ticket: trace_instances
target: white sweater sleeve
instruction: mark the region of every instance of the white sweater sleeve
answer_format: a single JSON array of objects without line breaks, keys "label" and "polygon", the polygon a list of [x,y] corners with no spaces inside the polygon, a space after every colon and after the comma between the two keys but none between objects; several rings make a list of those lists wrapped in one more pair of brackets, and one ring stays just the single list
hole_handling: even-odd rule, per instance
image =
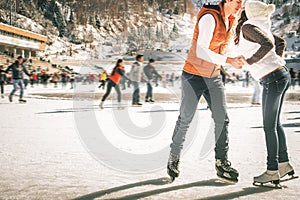
[{"label": "white sweater sleeve", "polygon": [[214,63],[214,64],[225,65],[227,57],[220,54],[214,52],[209,49],[210,44],[212,39],[215,27],[216,26],[214,18],[211,14],[206,14],[199,19],[198,27],[199,33],[197,41],[197,46],[196,53],[197,57],[198,57],[207,61]]}]

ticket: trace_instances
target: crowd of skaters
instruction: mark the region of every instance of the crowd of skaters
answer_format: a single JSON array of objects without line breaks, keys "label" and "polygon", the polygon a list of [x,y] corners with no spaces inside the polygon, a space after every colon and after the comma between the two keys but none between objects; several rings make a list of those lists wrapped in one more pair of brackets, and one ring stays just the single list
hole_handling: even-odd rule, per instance
[{"label": "crowd of skaters", "polygon": [[[28,72],[28,74],[22,73],[23,88],[21,86],[17,86],[16,90],[20,89],[27,89],[28,86],[35,87],[35,85],[41,85],[45,88],[49,87],[49,84],[55,88],[70,89],[74,89],[77,83],[81,82],[83,84],[93,84],[97,82],[101,85],[97,88],[105,90],[105,86],[108,81],[111,74],[105,70],[98,75],[92,74],[79,74],[74,72],[73,69],[66,70],[62,69],[56,72],[50,72],[49,68],[43,69],[40,67],[35,68],[30,65],[27,67],[24,61],[22,64]],[[139,71],[140,76],[133,75],[131,71],[125,73],[121,78],[118,83],[120,90],[124,90],[127,88],[133,88],[133,97],[132,104],[135,106],[141,106],[142,104],[139,98],[139,87],[133,86],[139,83],[147,84],[147,90],[145,98],[145,102],[154,102],[153,95],[153,86],[157,87],[160,81],[162,87],[165,88],[168,86],[174,86],[174,82],[180,78],[174,72],[169,74],[164,72],[158,73],[154,67],[155,59],[150,59],[148,63],[144,65],[142,59],[141,66],[141,71]],[[248,87],[252,85],[254,89],[253,96],[251,102],[252,105],[260,105],[260,94],[259,83],[256,83],[249,72],[245,70],[242,74],[231,73],[233,74],[224,73],[224,83],[230,83],[234,84],[237,82],[242,82],[242,87]],[[0,64],[0,82],[1,98],[4,98],[4,84],[13,84],[13,75],[5,70],[10,67],[5,68]],[[293,68],[290,68],[291,84],[290,89],[294,89],[296,84],[300,86],[300,69],[296,73]],[[136,80],[132,82],[130,78],[127,79],[124,77],[131,77]],[[137,55],[136,59],[140,56],[143,60],[143,55]],[[136,66],[137,61],[131,66]],[[66,88],[69,82],[70,88]],[[21,56],[17,57],[21,59]]]},{"label": "crowd of skaters", "polygon": [[[36,86],[42,85],[45,88],[52,87],[56,88],[69,89],[75,89],[76,83],[87,84],[93,84],[99,82],[99,89],[105,89],[105,86],[108,81],[111,74],[105,70],[98,75],[90,73],[88,74],[80,74],[73,71],[73,69],[65,69],[61,68],[56,71],[51,70],[47,67],[42,69],[40,66],[36,67],[32,66],[29,59],[29,63],[21,56],[19,56],[14,63],[5,67],[4,65],[0,65],[0,81],[1,97],[4,98],[4,86],[7,84],[13,84],[15,88],[14,92],[9,94],[9,100],[12,101],[13,94],[18,90],[20,90],[20,102],[23,101],[23,90],[29,87],[33,88]],[[180,78],[173,73],[169,74],[165,74],[163,71],[160,75],[154,68],[154,64],[155,60],[150,59],[148,64],[144,65],[142,60],[140,75],[136,81],[138,83],[140,82],[147,85],[148,91],[144,102],[154,102],[152,94],[152,85],[156,87],[159,85],[160,80],[162,84],[162,87],[166,88],[169,83],[169,86],[174,86],[174,81]],[[133,88],[133,84],[131,79],[126,79],[122,77],[118,84],[120,85],[120,89],[124,90],[127,88]],[[17,65],[15,71],[20,71],[20,77],[13,77],[14,71],[10,66]],[[132,76],[131,72],[126,72],[127,77]],[[18,84],[14,84],[14,80],[19,80]],[[70,87],[66,88],[69,83]],[[143,55],[138,55],[139,56],[143,57]],[[141,104],[140,102],[137,103]]]}]

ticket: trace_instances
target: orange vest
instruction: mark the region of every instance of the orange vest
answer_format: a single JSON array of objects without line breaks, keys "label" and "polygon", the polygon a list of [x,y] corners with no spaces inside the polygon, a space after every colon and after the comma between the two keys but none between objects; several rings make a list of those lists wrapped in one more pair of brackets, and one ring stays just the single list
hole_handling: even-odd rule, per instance
[{"label": "orange vest", "polygon": [[199,12],[197,18],[197,22],[195,27],[193,36],[192,45],[189,51],[183,70],[188,73],[196,75],[210,78],[215,77],[219,75],[221,66],[215,64],[204,60],[196,56],[197,41],[199,33],[198,26],[199,21],[202,16],[206,14],[210,14],[214,17],[216,24],[212,39],[210,43],[209,49],[214,52],[223,55],[233,35],[233,26],[235,18],[231,15],[229,18],[229,27],[227,32],[226,27],[224,21],[225,16],[222,4],[220,2],[219,6],[220,10],[219,11],[215,9],[202,7]]},{"label": "orange vest", "polygon": [[109,79],[115,83],[116,84],[118,84],[122,77],[122,75],[118,73],[118,69],[120,68],[123,72],[124,74],[125,72],[125,71],[124,67],[120,66],[119,65],[116,69],[115,67],[115,71],[114,74],[109,77]]}]

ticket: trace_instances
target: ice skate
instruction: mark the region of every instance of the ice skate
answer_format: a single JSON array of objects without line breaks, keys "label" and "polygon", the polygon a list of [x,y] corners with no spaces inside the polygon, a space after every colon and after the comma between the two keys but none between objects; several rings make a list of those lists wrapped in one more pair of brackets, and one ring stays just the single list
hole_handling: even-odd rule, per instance
[{"label": "ice skate", "polygon": [[280,181],[284,181],[291,180],[299,177],[294,175],[295,173],[293,168],[290,164],[289,162],[281,162],[283,163],[279,163],[278,166],[280,178],[282,178],[286,176],[287,175],[291,176],[287,178]]},{"label": "ice skate", "polygon": [[103,109],[103,101],[99,104],[99,108],[102,109]]},{"label": "ice skate", "polygon": [[118,110],[122,110],[125,109],[125,106],[120,103],[118,103],[117,108]]},{"label": "ice skate", "polygon": [[[267,170],[267,171],[260,175],[256,177],[254,177],[254,180],[253,185],[258,186],[272,187],[277,188],[281,188],[280,184],[280,179],[279,170]],[[271,183],[273,185],[267,185],[267,183]]]},{"label": "ice skate", "polygon": [[13,100],[13,96],[11,95],[7,96],[9,97],[9,102],[12,102]]},{"label": "ice skate", "polygon": [[176,155],[172,153],[170,153],[170,154],[167,167],[167,172],[170,177],[172,183],[174,181],[176,177],[178,177],[180,173],[179,168],[180,159],[179,161],[179,155]]},{"label": "ice skate", "polygon": [[155,101],[154,100],[150,98],[149,100],[148,98],[144,101],[147,103],[154,103]]},{"label": "ice skate", "polygon": [[4,94],[1,94],[1,98],[5,98]]},{"label": "ice skate", "polygon": [[216,172],[217,170],[217,175],[220,179],[226,181],[224,182],[233,183],[239,182],[238,181],[237,177],[238,179],[239,174],[237,170],[231,167],[231,165],[230,161],[226,160],[221,160],[217,159],[215,164]]},{"label": "ice skate", "polygon": [[19,98],[19,103],[26,103],[27,101],[26,100],[21,98],[20,100]]},{"label": "ice skate", "polygon": [[144,104],[138,103],[132,103],[132,106],[135,107],[140,107]]}]

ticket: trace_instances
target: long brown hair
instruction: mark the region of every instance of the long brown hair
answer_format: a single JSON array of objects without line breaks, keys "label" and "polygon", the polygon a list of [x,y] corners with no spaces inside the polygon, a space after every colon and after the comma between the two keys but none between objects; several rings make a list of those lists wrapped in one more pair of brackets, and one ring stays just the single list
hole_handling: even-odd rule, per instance
[{"label": "long brown hair", "polygon": [[122,61],[123,63],[123,59],[118,59],[114,68],[111,74],[111,76],[114,75],[117,68],[120,64]]},{"label": "long brown hair", "polygon": [[249,19],[247,18],[245,10],[241,12],[241,15],[238,21],[238,23],[236,29],[234,41],[235,45],[239,44],[240,36],[241,29],[243,24],[245,24],[243,23]]}]

